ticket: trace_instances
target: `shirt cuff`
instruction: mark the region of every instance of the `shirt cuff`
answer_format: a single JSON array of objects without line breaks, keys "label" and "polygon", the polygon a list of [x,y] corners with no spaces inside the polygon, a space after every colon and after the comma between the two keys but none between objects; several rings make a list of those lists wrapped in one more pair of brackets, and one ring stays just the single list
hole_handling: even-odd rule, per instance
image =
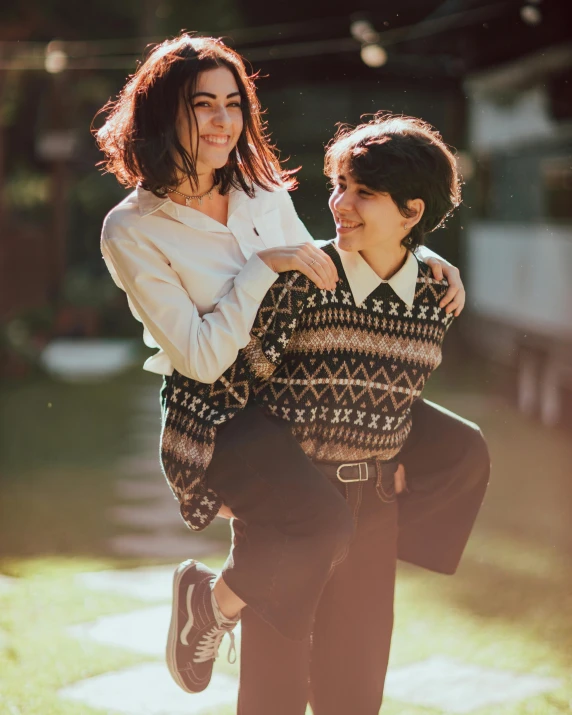
[{"label": "shirt cuff", "polygon": [[423,245],[418,247],[415,251],[416,256],[423,262],[425,262],[429,259],[436,258],[442,262],[447,264],[452,265],[438,254],[436,253],[426,246]]},{"label": "shirt cuff", "polygon": [[270,269],[265,263],[257,254],[253,254],[236,277],[234,283],[235,288],[240,288],[257,301],[261,302],[272,285],[277,279],[279,274]]}]

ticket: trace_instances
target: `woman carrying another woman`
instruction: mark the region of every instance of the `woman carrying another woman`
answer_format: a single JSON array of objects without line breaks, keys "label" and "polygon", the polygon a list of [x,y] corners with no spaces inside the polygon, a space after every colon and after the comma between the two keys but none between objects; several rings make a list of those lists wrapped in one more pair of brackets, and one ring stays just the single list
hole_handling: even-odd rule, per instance
[{"label": "woman carrying another woman", "polygon": [[[183,35],[157,46],[130,80],[116,101],[107,105],[108,119],[96,136],[106,156],[106,169],[135,191],[111,211],[104,224],[101,243],[104,259],[116,284],[126,292],[133,315],[143,323],[145,343],[160,350],[146,361],[144,368],[168,377],[175,372],[199,382],[214,383],[234,362],[240,349],[246,347],[259,305],[280,273],[297,269],[323,290],[335,290],[338,274],[331,256],[317,247],[296,214],[287,190],[295,184],[288,172],[283,172],[266,135],[252,78],[248,77],[240,57],[218,40]],[[170,484],[180,501],[182,517],[195,530],[205,528],[216,514],[231,516],[222,501],[210,500],[197,504],[184,471]],[[426,409],[414,417],[411,436],[418,454],[425,450],[435,460],[436,430],[440,437],[458,439],[458,420],[440,421],[437,410]],[[435,280],[448,279],[450,286],[439,302],[447,313],[460,314],[465,299],[456,268],[441,263],[425,250],[421,257],[431,264]],[[171,667],[178,675],[178,683],[191,693],[208,685],[217,642],[207,655],[205,673],[186,672],[180,660],[190,656],[180,642],[173,647]],[[223,629],[233,627],[232,606],[237,596],[219,576],[212,585],[212,605]],[[242,420],[243,434],[264,441],[264,433],[251,433],[261,425],[257,409],[247,410],[235,420]],[[288,430],[282,430],[274,443],[273,459],[278,463],[296,446]],[[256,469],[262,473],[270,467],[262,458]],[[408,481],[416,478],[414,466],[407,470]]]}]

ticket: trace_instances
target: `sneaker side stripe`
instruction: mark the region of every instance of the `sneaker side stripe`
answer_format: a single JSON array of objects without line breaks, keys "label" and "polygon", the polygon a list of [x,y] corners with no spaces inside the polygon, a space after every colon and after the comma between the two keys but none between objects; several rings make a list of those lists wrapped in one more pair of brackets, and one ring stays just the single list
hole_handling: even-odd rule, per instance
[{"label": "sneaker side stripe", "polygon": [[182,630],[180,635],[180,639],[183,645],[187,646],[189,645],[187,637],[192,628],[194,624],[194,617],[192,609],[192,597],[195,586],[193,583],[187,590],[186,602],[187,608],[188,618],[187,622]]}]

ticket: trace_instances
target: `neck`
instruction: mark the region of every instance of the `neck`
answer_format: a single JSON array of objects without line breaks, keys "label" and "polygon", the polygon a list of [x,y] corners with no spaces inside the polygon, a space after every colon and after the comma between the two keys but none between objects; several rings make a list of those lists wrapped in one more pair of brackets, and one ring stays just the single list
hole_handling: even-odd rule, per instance
[{"label": "neck", "polygon": [[360,253],[364,259],[370,266],[378,276],[384,280],[389,280],[393,275],[399,271],[404,264],[407,257],[407,249],[400,244],[390,249],[385,247],[381,248],[368,249],[360,251]]},{"label": "neck", "polygon": [[[174,188],[178,191],[188,196],[200,195],[210,190],[214,182],[214,171],[207,171],[203,173],[198,172],[198,182],[196,183],[192,182],[187,176],[184,181]],[[171,194],[171,198],[178,195],[174,194]],[[183,200],[182,197],[177,197]]]}]

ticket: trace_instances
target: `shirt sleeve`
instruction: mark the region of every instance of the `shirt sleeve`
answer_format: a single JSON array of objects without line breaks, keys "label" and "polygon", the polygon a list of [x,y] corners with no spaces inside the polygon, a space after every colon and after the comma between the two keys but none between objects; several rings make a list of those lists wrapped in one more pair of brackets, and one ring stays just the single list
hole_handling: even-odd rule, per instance
[{"label": "shirt sleeve", "polygon": [[115,283],[127,293],[129,305],[135,317],[140,320],[156,342],[165,352],[178,372],[199,382],[212,383],[235,361],[239,350],[248,344],[252,325],[260,303],[277,276],[257,255],[252,255],[234,281],[232,288],[219,302],[212,312],[201,316],[165,255],[150,240],[119,228],[113,236],[109,228],[104,228],[101,241],[102,254]]},{"label": "shirt sleeve", "polygon": [[443,258],[438,254],[427,247],[428,246],[421,245],[415,250],[415,254],[421,261],[426,262],[428,259],[435,258],[451,266],[450,262]]}]

